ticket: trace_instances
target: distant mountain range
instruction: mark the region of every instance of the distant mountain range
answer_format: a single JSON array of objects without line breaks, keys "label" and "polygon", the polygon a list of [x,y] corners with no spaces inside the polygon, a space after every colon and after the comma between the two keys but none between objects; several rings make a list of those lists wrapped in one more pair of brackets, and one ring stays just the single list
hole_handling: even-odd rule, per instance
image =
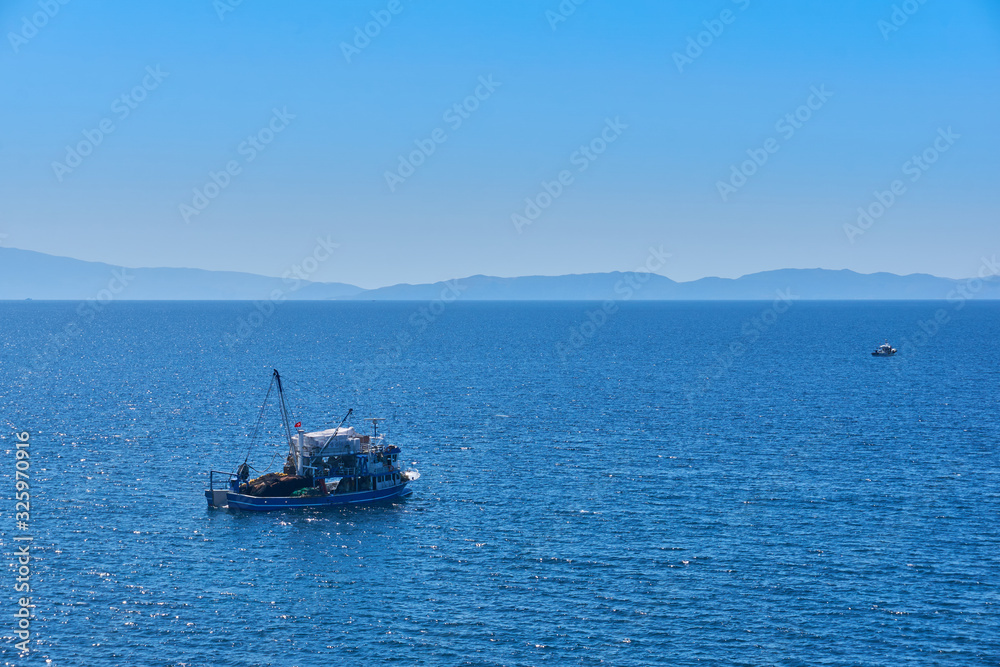
[{"label": "distant mountain range", "polygon": [[125,300],[267,300],[275,290],[281,290],[287,299],[323,300],[347,297],[363,292],[360,287],[339,283],[315,283],[293,279],[287,283],[281,279],[245,273],[181,268],[133,268],[125,269],[102,263],[84,261],[13,248],[0,248],[0,299],[79,300],[90,298],[108,298],[101,290],[107,290],[113,298]]},{"label": "distant mountain range", "polygon": [[[83,261],[12,248],[0,248],[0,300],[83,300],[87,299],[158,300],[389,300],[606,300],[771,300],[789,291],[794,298],[820,300],[891,299],[944,299],[957,295],[966,282],[919,273],[904,276],[888,273],[862,274],[847,270],[785,269],[749,274],[736,279],[708,278],[681,283],[657,274],[634,274],[621,272],[503,278],[479,275],[434,284],[401,284],[368,290],[346,283],[326,283],[268,277],[245,273],[176,268],[122,268],[100,263]],[[976,299],[1000,299],[1000,281],[995,277],[973,291]]]}]

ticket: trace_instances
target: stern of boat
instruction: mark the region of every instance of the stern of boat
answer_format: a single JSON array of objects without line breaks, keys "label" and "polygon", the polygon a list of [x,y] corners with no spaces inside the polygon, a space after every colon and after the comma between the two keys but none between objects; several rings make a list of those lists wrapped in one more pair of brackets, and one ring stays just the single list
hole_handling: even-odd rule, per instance
[{"label": "stern of boat", "polygon": [[231,473],[212,470],[210,474],[209,488],[205,490],[205,496],[209,507],[228,507],[228,502],[227,495],[230,491],[234,490],[233,481],[237,479],[236,473]]}]

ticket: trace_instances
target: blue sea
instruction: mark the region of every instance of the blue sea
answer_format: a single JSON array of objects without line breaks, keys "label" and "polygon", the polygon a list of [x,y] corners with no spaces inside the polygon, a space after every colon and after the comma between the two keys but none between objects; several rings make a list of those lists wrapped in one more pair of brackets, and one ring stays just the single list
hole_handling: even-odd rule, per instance
[{"label": "blue sea", "polygon": [[[0,474],[5,491],[0,522],[4,557],[0,660],[5,665],[374,665],[969,665],[1000,664],[1000,302],[793,302],[721,303],[282,303],[275,309],[254,303],[0,303]],[[311,430],[335,426],[352,407],[354,427],[367,430],[366,417],[381,417],[409,467],[421,473],[406,500],[365,507],[250,514],[207,508],[203,494],[210,470],[231,470],[245,458],[273,367],[282,371],[292,420]],[[31,640],[27,656],[14,648],[18,535],[31,535]],[[272,397],[265,411],[263,436],[248,454],[257,471],[283,464],[281,415]],[[30,524],[14,524],[15,432],[30,432]],[[893,358],[873,358],[869,353],[886,338],[901,351]]]}]

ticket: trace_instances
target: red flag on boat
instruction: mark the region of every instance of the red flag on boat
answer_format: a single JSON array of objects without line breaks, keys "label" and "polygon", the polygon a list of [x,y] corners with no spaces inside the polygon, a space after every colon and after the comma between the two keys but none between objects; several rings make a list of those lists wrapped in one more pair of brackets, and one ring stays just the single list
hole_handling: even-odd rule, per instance
[{"label": "red flag on boat", "polygon": [[302,425],[302,423],[300,422],[296,422],[295,427],[296,428],[300,428]]}]

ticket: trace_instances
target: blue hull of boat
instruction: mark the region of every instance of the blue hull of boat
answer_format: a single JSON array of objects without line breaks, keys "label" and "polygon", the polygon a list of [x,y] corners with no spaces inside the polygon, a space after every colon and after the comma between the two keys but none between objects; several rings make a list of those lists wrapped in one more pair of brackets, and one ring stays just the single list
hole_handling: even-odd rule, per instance
[{"label": "blue hull of boat", "polygon": [[373,491],[365,491],[318,497],[259,497],[230,492],[226,493],[227,503],[230,508],[253,511],[265,511],[304,508],[322,508],[343,505],[375,502],[392,498],[409,496],[413,492],[404,485]]}]

